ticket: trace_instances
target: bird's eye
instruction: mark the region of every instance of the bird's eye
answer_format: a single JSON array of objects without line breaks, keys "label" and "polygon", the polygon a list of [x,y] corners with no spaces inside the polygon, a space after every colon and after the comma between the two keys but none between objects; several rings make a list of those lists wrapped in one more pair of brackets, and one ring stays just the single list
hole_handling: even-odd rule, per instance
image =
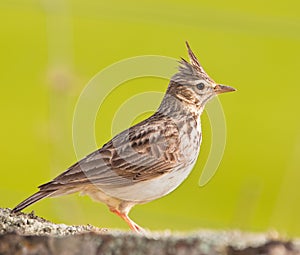
[{"label": "bird's eye", "polygon": [[202,90],[203,90],[205,86],[204,83],[201,82],[196,85],[197,87],[197,89]]}]

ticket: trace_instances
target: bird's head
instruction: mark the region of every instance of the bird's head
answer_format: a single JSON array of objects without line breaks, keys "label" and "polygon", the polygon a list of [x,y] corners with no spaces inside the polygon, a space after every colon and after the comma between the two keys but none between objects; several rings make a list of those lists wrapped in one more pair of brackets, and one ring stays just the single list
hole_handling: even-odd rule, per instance
[{"label": "bird's head", "polygon": [[179,70],[171,79],[168,91],[169,94],[178,99],[183,103],[189,105],[189,107],[195,108],[201,111],[209,100],[218,94],[228,92],[235,91],[235,89],[231,87],[223,85],[217,83],[209,77],[200,64],[198,60],[192,51],[188,43],[186,41],[190,63],[183,59],[180,62]]}]

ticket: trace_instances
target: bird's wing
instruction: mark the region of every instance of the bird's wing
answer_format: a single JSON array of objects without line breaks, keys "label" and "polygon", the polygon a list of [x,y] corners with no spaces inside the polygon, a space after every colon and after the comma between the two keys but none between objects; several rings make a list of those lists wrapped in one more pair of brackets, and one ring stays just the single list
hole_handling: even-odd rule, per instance
[{"label": "bird's wing", "polygon": [[100,149],[92,153],[72,166],[67,170],[52,181],[38,187],[42,190],[56,189],[60,186],[74,186],[92,183],[101,186],[110,186],[119,187],[126,186],[139,181],[144,181],[155,178],[168,172],[178,163],[180,156],[178,152],[179,132],[177,125],[171,119],[165,118],[156,119],[154,114],[151,119],[151,124],[149,124],[149,119],[140,123],[117,135]]}]

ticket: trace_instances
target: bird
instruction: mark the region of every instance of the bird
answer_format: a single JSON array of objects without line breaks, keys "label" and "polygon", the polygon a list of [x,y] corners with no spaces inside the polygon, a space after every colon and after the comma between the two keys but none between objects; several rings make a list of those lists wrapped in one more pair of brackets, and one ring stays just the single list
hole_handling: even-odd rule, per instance
[{"label": "bird", "polygon": [[216,83],[204,70],[188,43],[186,43],[189,58],[189,62],[183,58],[179,61],[178,71],[171,77],[167,89],[159,106],[153,115],[137,124],[118,134],[100,148],[85,157],[70,167],[51,181],[39,186],[39,191],[27,198],[13,209],[11,213],[17,213],[32,204],[44,198],[53,197],[79,192],[107,205],[110,211],[122,218],[132,230],[141,233],[146,231],[127,216],[134,205],[146,203],[160,198],[175,190],[188,176],[193,168],[198,157],[202,139],[201,122],[200,117],[208,101],[219,94],[237,90],[232,87]]}]

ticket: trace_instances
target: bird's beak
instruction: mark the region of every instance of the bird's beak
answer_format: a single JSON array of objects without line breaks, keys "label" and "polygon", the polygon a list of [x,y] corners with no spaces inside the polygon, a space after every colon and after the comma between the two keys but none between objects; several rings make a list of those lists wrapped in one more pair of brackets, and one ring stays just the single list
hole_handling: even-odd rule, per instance
[{"label": "bird's beak", "polygon": [[214,91],[217,95],[218,94],[229,92],[236,91],[236,89],[232,87],[219,84],[218,84],[214,87]]}]

